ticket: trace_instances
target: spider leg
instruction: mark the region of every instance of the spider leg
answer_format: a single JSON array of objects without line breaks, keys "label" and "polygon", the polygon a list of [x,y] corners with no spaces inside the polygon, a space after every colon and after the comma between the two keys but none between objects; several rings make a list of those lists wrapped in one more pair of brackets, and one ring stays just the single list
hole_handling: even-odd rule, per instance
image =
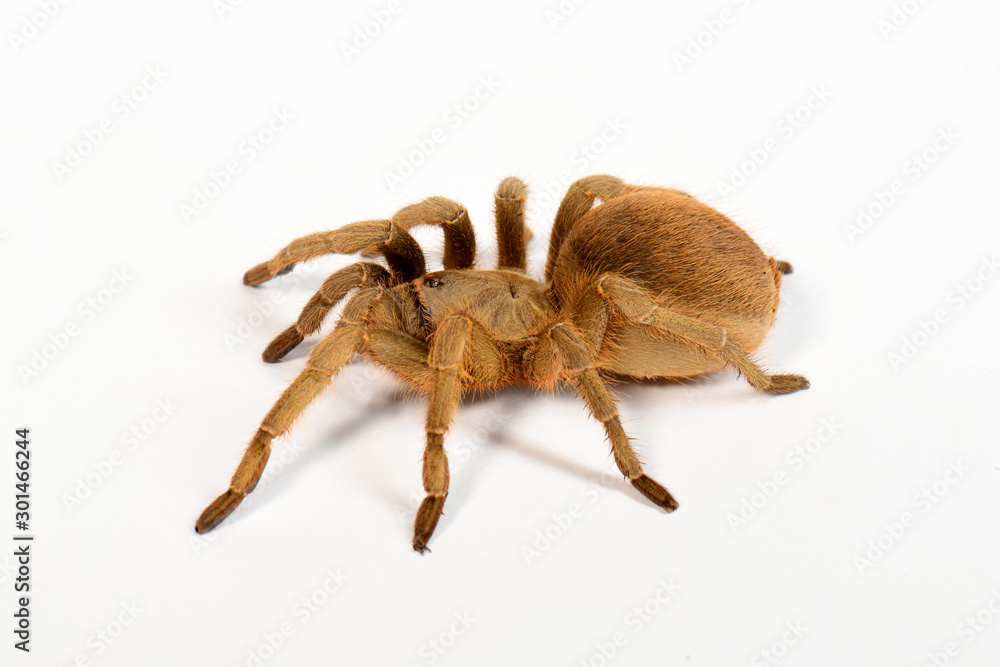
[{"label": "spider leg", "polygon": [[789,262],[781,260],[774,260],[776,270],[781,274],[789,274],[793,273],[793,269],[791,264]]},{"label": "spider leg", "polygon": [[195,528],[198,533],[203,533],[213,528],[235,509],[254,488],[262,475],[271,450],[271,441],[289,430],[293,421],[305,408],[330,382],[332,378],[354,354],[363,340],[362,328],[351,326],[339,327],[315,348],[304,371],[292,382],[265,417],[232,478],[229,488],[207,507],[197,520]]},{"label": "spider leg", "polygon": [[[631,280],[615,275],[604,275],[595,282],[589,295],[585,294],[582,299],[593,298],[594,294],[620,312],[631,321],[657,328],[718,356],[726,363],[735,367],[754,388],[769,394],[784,394],[808,388],[809,382],[803,376],[788,374],[768,374],[751,360],[745,352],[728,336],[725,329],[672,311],[657,304],[645,289]],[[600,321],[606,322],[607,314],[598,312],[592,307],[579,309],[582,321],[587,321],[591,329],[591,346],[596,342]],[[600,336],[603,336],[603,327],[599,328]]]},{"label": "spider leg", "polygon": [[[426,422],[426,442],[423,460],[422,481],[427,494],[419,507],[415,521],[413,545],[415,550],[423,552],[438,523],[448,491],[450,478],[447,458],[444,448],[444,438],[462,394],[464,380],[475,386],[486,388],[502,384],[505,370],[503,359],[495,343],[481,326],[463,317],[456,316],[445,319],[436,331],[429,345],[404,334],[386,329],[370,329],[366,331],[367,353],[374,360],[387,367],[418,390],[429,395]],[[471,367],[475,376],[466,374]]]},{"label": "spider leg", "polygon": [[442,322],[432,340],[427,362],[432,371],[431,386],[426,419],[426,443],[423,464],[423,485],[427,493],[418,510],[415,523],[413,545],[414,549],[421,552],[426,550],[426,545],[436,526],[443,508],[449,485],[448,460],[443,448],[444,437],[461,396],[461,383],[460,374],[463,357],[472,331],[471,321],[461,317],[449,317]]},{"label": "spider leg", "polygon": [[346,225],[336,230],[315,233],[296,239],[276,254],[273,258],[250,269],[244,276],[244,284],[257,285],[288,271],[296,264],[327,254],[355,254],[371,247],[386,258],[394,283],[410,281],[424,273],[425,262],[422,250],[406,228],[390,219],[362,221]]},{"label": "spider leg", "polygon": [[526,245],[531,236],[524,223],[525,202],[527,194],[527,187],[522,180],[515,177],[508,177],[501,182],[495,194],[495,218],[498,252],[497,268],[524,272],[526,268]]},{"label": "spider leg", "polygon": [[[392,325],[393,311],[387,307],[387,293],[379,288],[371,288],[358,293],[345,307],[344,315],[333,332],[314,348],[304,370],[285,391],[265,417],[232,478],[229,488],[207,507],[196,522],[196,531],[202,533],[212,529],[237,507],[258,483],[270,454],[272,440],[288,431],[294,421],[312,400],[320,394],[355,353],[364,349],[370,338],[383,338],[371,331],[383,324]],[[369,322],[376,326],[365,326]]]},{"label": "spider leg", "polygon": [[271,363],[278,361],[303,341],[305,337],[317,331],[332,308],[338,303],[352,290],[359,287],[384,286],[390,285],[391,279],[389,272],[379,265],[369,262],[357,262],[341,269],[329,276],[320,288],[307,303],[295,323],[280,334],[269,344],[262,354],[264,361]]},{"label": "spider leg", "polygon": [[596,199],[606,202],[620,195],[647,190],[665,190],[686,197],[691,197],[688,193],[679,190],[647,186],[630,185],[615,177],[606,175],[594,175],[579,179],[571,184],[556,213],[550,240],[545,276],[546,283],[551,281],[563,240],[578,220],[592,208]]},{"label": "spider leg", "polygon": [[561,322],[551,326],[541,339],[542,343],[536,354],[536,359],[551,358],[553,353],[596,419],[602,423],[610,443],[613,456],[618,468],[634,487],[655,504],[670,512],[678,507],[678,503],[666,488],[645,473],[623,429],[613,394],[598,370],[596,361],[576,326],[568,322]]},{"label": "spider leg", "polygon": [[608,200],[624,190],[626,184],[616,177],[604,175],[595,175],[579,179],[571,184],[556,213],[550,238],[545,274],[546,283],[551,281],[563,240],[576,222],[581,217],[593,207],[595,199]]},{"label": "spider leg", "polygon": [[383,288],[377,287],[359,291],[347,304],[336,329],[314,348],[305,369],[287,389],[264,419],[231,480],[230,487],[206,508],[196,522],[196,532],[203,533],[215,527],[254,489],[262,474],[270,453],[272,440],[288,431],[294,421],[314,398],[319,395],[356,352],[361,352],[388,368],[417,389],[429,394],[423,472],[423,482],[427,494],[418,511],[414,531],[414,549],[423,552],[438,522],[448,490],[449,475],[443,440],[462,393],[462,380],[469,377],[462,368],[469,356],[473,356],[477,383],[487,386],[501,382],[504,370],[502,358],[495,344],[482,329],[464,317],[449,317],[437,328],[430,345],[399,330],[398,314],[392,306],[392,294]]},{"label": "spider leg", "polygon": [[441,226],[444,234],[444,251],[443,264],[445,269],[460,269],[471,268],[475,262],[476,242],[474,231],[466,209],[461,204],[443,197],[435,196],[400,209],[392,218],[395,223],[406,230],[418,225],[426,224]]}]

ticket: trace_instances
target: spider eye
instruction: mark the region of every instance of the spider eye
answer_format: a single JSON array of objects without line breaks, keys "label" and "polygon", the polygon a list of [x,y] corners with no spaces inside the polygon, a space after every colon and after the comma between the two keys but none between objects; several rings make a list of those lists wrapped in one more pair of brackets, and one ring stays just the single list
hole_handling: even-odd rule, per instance
[{"label": "spider eye", "polygon": [[441,283],[435,278],[429,278],[426,283],[429,288],[435,288]]}]

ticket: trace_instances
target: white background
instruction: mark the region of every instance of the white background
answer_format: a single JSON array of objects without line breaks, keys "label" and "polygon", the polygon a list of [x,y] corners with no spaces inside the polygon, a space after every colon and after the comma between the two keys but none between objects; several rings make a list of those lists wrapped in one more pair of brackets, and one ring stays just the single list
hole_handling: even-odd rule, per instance
[{"label": "white background", "polygon": [[[1000,493],[996,175],[999,8],[991,2],[653,2],[505,3],[370,2],[339,10],[320,3],[139,3],[14,1],[0,16],[0,244],[3,375],[2,540],[13,537],[14,429],[30,426],[32,454],[32,654],[13,650],[14,544],[1,550],[3,664],[82,665],[709,665],[988,665],[1000,654]],[[513,390],[465,404],[448,438],[453,480],[445,512],[425,556],[410,547],[423,444],[423,401],[399,396],[397,382],[364,363],[352,365],[282,441],[258,490],[216,531],[198,539],[191,527],[204,506],[222,491],[262,416],[303,365],[311,339],[278,365],[264,364],[259,354],[344,258],[321,259],[258,289],[241,285],[242,273],[299,235],[393,212],[405,204],[439,193],[465,203],[479,231],[481,266],[493,260],[492,191],[503,176],[519,175],[531,186],[532,272],[540,275],[554,207],[570,182],[591,172],[688,189],[744,226],[768,253],[793,263],[776,324],[758,358],[771,371],[804,373],[813,387],[790,396],[765,397],[727,370],[690,385],[620,387],[621,411],[651,474],[670,488],[682,506],[667,516],[620,480],[600,428],[573,394]],[[432,230],[419,238],[439,262],[440,237]]]}]

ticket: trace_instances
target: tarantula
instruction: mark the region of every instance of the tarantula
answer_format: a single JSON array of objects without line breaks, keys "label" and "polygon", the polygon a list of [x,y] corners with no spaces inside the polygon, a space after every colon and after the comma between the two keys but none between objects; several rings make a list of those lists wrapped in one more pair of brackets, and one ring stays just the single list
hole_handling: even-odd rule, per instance
[{"label": "tarantula", "polygon": [[[231,481],[230,487],[204,510],[195,525],[199,534],[215,527],[251,492],[262,474],[274,438],[285,434],[294,420],[356,353],[361,353],[428,397],[423,474],[424,498],[416,514],[413,548],[423,553],[442,513],[450,482],[444,438],[463,393],[517,384],[549,388],[565,382],[573,386],[605,429],[617,467],[641,494],[670,513],[679,505],[666,488],[645,473],[624,432],[609,383],[621,379],[686,378],[733,366],[757,389],[770,394],[786,394],[810,386],[802,375],[768,375],[749,358],[775,320],[781,275],[792,271],[789,264],[767,257],[741,228],[717,211],[679,190],[632,185],[600,174],[573,182],[555,215],[543,283],[526,275],[525,183],[513,176],[502,181],[495,195],[495,220],[499,253],[497,270],[474,269],[476,239],[465,207],[437,196],[399,210],[391,219],[364,221],[300,238],[243,276],[246,285],[257,285],[291,270],[295,264],[329,253],[381,255],[386,265],[362,260],[332,274],[304,308],[297,321],[273,340],[263,353],[264,361],[276,362],[316,330],[333,307],[352,292],[333,331],[312,350],[305,368],[264,418]],[[426,273],[424,254],[408,230],[418,224],[438,225],[444,230],[444,270]]]}]

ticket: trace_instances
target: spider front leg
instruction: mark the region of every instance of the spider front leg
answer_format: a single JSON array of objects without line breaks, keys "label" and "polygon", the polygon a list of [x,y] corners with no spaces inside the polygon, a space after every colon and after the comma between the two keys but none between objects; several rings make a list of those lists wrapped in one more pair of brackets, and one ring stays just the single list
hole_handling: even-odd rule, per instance
[{"label": "spider front leg", "polygon": [[379,265],[369,262],[357,262],[341,269],[328,277],[320,288],[307,303],[295,323],[282,332],[267,346],[262,355],[265,362],[273,363],[278,361],[303,341],[305,337],[317,331],[332,308],[338,303],[353,289],[376,286],[390,286],[391,277],[388,271]]},{"label": "spider front leg", "polygon": [[[408,338],[397,332],[380,328],[392,325],[394,316],[390,295],[379,287],[360,291],[345,307],[343,318],[334,331],[314,348],[304,370],[285,391],[265,417],[232,478],[229,488],[206,508],[196,522],[196,531],[202,533],[212,529],[228,516],[257,485],[270,454],[272,440],[286,433],[299,415],[330,383],[332,379],[358,351],[369,350],[394,358],[402,369],[418,369],[426,358],[426,350],[421,354],[421,343]],[[411,379],[418,384],[427,382],[416,371]]]},{"label": "spider front leg", "polygon": [[445,269],[461,269],[472,268],[475,261],[476,245],[475,235],[467,210],[458,202],[439,196],[434,196],[399,210],[393,217],[393,221],[404,229],[408,230],[417,225],[435,225],[443,228],[444,238],[444,247],[443,264]]},{"label": "spider front leg", "polygon": [[330,383],[331,379],[351,358],[363,340],[361,328],[345,326],[338,328],[313,351],[306,368],[285,391],[264,419],[232,478],[229,488],[207,507],[197,520],[195,528],[198,533],[203,533],[213,528],[229,515],[256,486],[263,472],[270,453],[272,440],[288,431],[293,421],[305,408]]},{"label": "spider front leg", "polygon": [[384,255],[395,283],[410,281],[424,273],[425,263],[423,252],[408,231],[411,227],[422,224],[438,225],[444,229],[445,243],[444,266],[449,269],[470,268],[474,262],[476,247],[475,236],[466,209],[456,202],[440,197],[432,197],[400,209],[391,219],[371,220],[352,223],[335,230],[311,234],[294,240],[269,260],[253,267],[244,275],[244,284],[257,285],[289,271],[297,264],[327,254],[352,254],[361,252]]},{"label": "spider front leg", "polygon": [[678,503],[666,488],[645,473],[622,427],[615,400],[607,384],[598,371],[595,359],[585,343],[582,335],[572,323],[562,321],[550,327],[542,337],[535,353],[535,375],[544,380],[545,376],[551,376],[559,371],[555,366],[546,366],[554,355],[562,369],[562,373],[574,384],[595,418],[603,425],[611,446],[613,457],[619,469],[635,488],[655,504],[670,512],[678,507]]},{"label": "spider front leg", "polygon": [[311,234],[292,241],[269,260],[255,266],[246,272],[243,280],[246,285],[257,285],[290,271],[296,264],[328,254],[354,254],[370,248],[385,257],[394,282],[406,282],[423,274],[425,269],[425,259],[422,251],[416,241],[404,227],[389,219],[356,222],[346,225],[336,230]]},{"label": "spider front leg", "polygon": [[[413,548],[421,553],[428,550],[427,544],[438,523],[448,491],[450,479],[447,457],[444,448],[444,438],[462,394],[464,380],[483,388],[496,386],[503,381],[505,365],[496,343],[481,326],[461,316],[453,316],[444,320],[432,336],[430,345],[394,331],[370,329],[365,333],[367,354],[375,361],[387,367],[417,390],[427,394],[426,437],[422,476],[426,495],[418,510],[415,522]],[[474,368],[475,377],[467,373]]]},{"label": "spider front leg", "polygon": [[280,334],[267,347],[261,356],[269,363],[277,362],[318,328],[331,309],[353,289],[368,286],[388,286],[411,280],[424,272],[425,260],[422,252],[408,230],[414,226],[428,224],[443,227],[445,241],[444,264],[446,269],[469,269],[474,263],[476,248],[475,236],[467,211],[461,204],[441,197],[431,197],[418,203],[402,208],[391,219],[356,222],[330,232],[321,232],[297,239],[277,253],[273,258],[250,269],[244,276],[244,284],[257,285],[289,271],[298,263],[329,253],[382,255],[388,263],[389,271],[371,262],[358,262],[331,274],[306,305],[295,323]]},{"label": "spider front leg", "polygon": [[428,357],[428,364],[432,374],[426,421],[426,444],[423,462],[423,485],[427,493],[418,510],[415,525],[413,544],[414,549],[422,553],[427,549],[427,544],[440,518],[449,487],[449,475],[447,457],[443,448],[444,436],[448,429],[454,411],[461,398],[462,389],[460,376],[467,347],[471,340],[473,323],[464,317],[453,316],[444,320],[433,336]]}]

